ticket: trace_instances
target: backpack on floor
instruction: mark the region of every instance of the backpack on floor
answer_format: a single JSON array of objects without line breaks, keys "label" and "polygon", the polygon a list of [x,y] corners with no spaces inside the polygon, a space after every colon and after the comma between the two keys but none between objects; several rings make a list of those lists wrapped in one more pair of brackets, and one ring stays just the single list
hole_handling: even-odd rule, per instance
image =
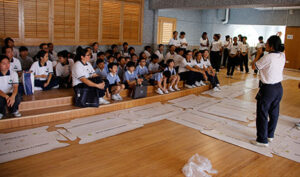
[{"label": "backpack on floor", "polygon": [[33,95],[34,91],[34,74],[29,72],[28,73],[24,73],[22,74],[23,84],[24,91],[25,95]]},{"label": "backpack on floor", "polygon": [[99,107],[99,93],[97,89],[92,87],[88,88],[74,88],[75,94],[75,106],[82,107]]}]

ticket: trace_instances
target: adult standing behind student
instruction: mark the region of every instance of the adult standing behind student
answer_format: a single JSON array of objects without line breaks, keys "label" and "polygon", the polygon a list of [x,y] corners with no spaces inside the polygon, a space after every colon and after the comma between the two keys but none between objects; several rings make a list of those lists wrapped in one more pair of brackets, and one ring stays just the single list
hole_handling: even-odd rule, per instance
[{"label": "adult standing behind student", "polygon": [[227,67],[226,66],[228,60],[229,52],[230,45],[232,42],[232,40],[228,34],[227,36],[225,36],[226,39],[223,44],[224,49],[223,62],[223,67]]},{"label": "adult standing behind student", "polygon": [[6,106],[11,114],[15,117],[20,117],[21,115],[18,110],[19,105],[21,101],[21,97],[18,93],[18,86],[19,82],[17,73],[14,71],[10,70],[10,62],[8,57],[4,55],[0,55],[0,83],[1,81],[0,88],[0,119],[2,119],[6,114]]},{"label": "adult standing behind student", "polygon": [[170,46],[173,45],[177,48],[180,47],[180,42],[177,36],[178,36],[178,32],[177,31],[173,31],[173,37],[170,39],[169,44]]},{"label": "adult standing behind student", "polygon": [[22,70],[24,71],[28,71],[33,63],[33,59],[32,58],[28,56],[28,51],[27,47],[23,46],[22,45],[19,49],[19,60],[21,64]]},{"label": "adult standing behind student", "polygon": [[179,40],[180,44],[180,48],[183,48],[185,51],[188,45],[187,41],[185,37],[185,32],[181,31],[183,32],[180,32]]},{"label": "adult standing behind student", "polygon": [[212,66],[216,71],[218,73],[220,68],[222,52],[222,42],[220,40],[220,35],[218,34],[214,34],[212,43],[211,44],[211,55],[210,53],[211,58],[211,62]]},{"label": "adult standing behind student", "polygon": [[16,48],[14,44],[14,40],[12,38],[8,37],[4,40],[5,47],[9,47],[12,48],[13,52],[13,56],[16,58],[20,57],[19,56],[19,52],[17,48]]},{"label": "adult standing behind student", "polygon": [[203,53],[204,53],[204,51],[209,49],[209,41],[207,35],[207,33],[205,32],[203,32],[201,37],[200,40],[200,52]]},{"label": "adult standing behind student", "polygon": [[270,37],[267,41],[266,46],[266,51],[270,53],[265,55],[259,60],[258,60],[261,55],[263,51],[261,49],[257,51],[257,55],[253,63],[252,68],[260,70],[260,90],[256,96],[257,102],[257,115],[256,120],[257,136],[256,140],[251,141],[251,143],[258,146],[267,147],[269,142],[272,142],[278,119],[279,113],[280,102],[282,98],[283,93],[283,89],[281,83],[283,79],[283,71],[286,59],[284,52],[283,54],[284,48],[279,37],[274,35]]},{"label": "adult standing behind student", "polygon": [[246,73],[249,73],[248,62],[248,58],[249,44],[246,42],[247,38],[246,36],[243,36],[242,39],[243,42],[240,47],[240,62],[241,60],[240,67],[240,71],[243,72],[244,70],[244,66],[245,64],[245,69]]}]

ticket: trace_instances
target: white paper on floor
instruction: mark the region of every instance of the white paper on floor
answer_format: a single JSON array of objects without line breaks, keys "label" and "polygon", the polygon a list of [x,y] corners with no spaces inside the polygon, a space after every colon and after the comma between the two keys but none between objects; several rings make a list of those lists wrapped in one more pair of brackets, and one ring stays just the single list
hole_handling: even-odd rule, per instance
[{"label": "white paper on floor", "polygon": [[283,78],[285,80],[289,80],[287,79],[294,80],[300,80],[300,77],[292,76],[284,75]]},{"label": "white paper on floor", "polygon": [[174,104],[172,105],[179,107],[187,109],[190,108],[204,108],[215,104],[219,102],[220,102],[220,100],[213,98],[203,96],[189,95],[187,96],[171,100],[167,101]]},{"label": "white paper on floor", "polygon": [[75,120],[68,123],[57,125],[55,126],[58,127],[62,127],[66,129],[66,132],[60,131],[64,136],[69,137],[78,137],[81,139],[78,144],[83,144],[95,141],[104,138],[115,135],[141,127],[143,126],[143,124],[133,123],[131,121],[119,118],[108,119],[102,115],[98,115],[98,119],[97,116],[92,116],[93,118],[82,119],[80,120]]},{"label": "white paper on floor", "polygon": [[22,158],[36,154],[52,150],[58,148],[70,145],[66,143],[59,143],[57,140],[65,141],[66,139],[56,131],[50,132],[47,131],[48,126],[41,127],[27,130],[14,132],[10,133],[0,134],[0,163],[6,162],[17,159]]},{"label": "white paper on floor", "polygon": [[139,123],[144,124],[146,124],[154,122],[165,119],[170,116],[175,115],[182,111],[182,109],[180,108],[178,108],[168,104],[162,104],[159,102],[155,103],[154,103],[136,107],[128,109],[126,110],[130,113],[127,116],[123,115],[122,118]]}]

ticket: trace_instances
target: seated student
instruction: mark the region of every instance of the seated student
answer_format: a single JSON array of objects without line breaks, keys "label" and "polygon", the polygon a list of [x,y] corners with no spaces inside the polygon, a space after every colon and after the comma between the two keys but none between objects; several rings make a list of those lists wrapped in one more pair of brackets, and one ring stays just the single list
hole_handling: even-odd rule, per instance
[{"label": "seated student", "polygon": [[56,74],[60,89],[61,88],[71,88],[72,86],[72,68],[74,64],[74,62],[73,60],[68,58],[68,51],[64,50],[65,51],[62,51],[57,54],[59,63],[56,66]]},{"label": "seated student", "polygon": [[170,45],[169,48],[169,52],[167,52],[165,59],[165,64],[167,60],[170,59],[174,59],[176,52],[175,51],[176,47],[174,45]]},{"label": "seated student", "polygon": [[135,48],[133,47],[129,47],[128,51],[129,53],[130,58],[134,53],[135,55]]},{"label": "seated student", "polygon": [[110,63],[108,66],[110,72],[107,75],[107,79],[109,83],[109,89],[112,94],[111,99],[117,101],[121,101],[124,99],[120,96],[120,92],[125,89],[125,85],[120,83],[121,81],[117,73],[118,68],[118,64],[116,63]]},{"label": "seated student", "polygon": [[58,60],[57,54],[54,50],[54,46],[53,43],[49,43],[47,44],[48,48],[48,54],[50,59],[51,57],[52,61],[53,62]]},{"label": "seated student", "polygon": [[7,47],[12,48],[13,52],[13,57],[18,58],[19,56],[19,52],[17,48],[16,48],[14,44],[14,40],[12,38],[8,37],[6,38],[5,38],[4,42],[4,46]]},{"label": "seated student", "polygon": [[209,59],[209,54],[208,50],[204,50],[203,56],[201,60],[201,65],[205,71],[206,77],[207,75],[207,81],[208,79],[211,83],[213,87],[214,91],[221,91],[220,84],[216,73],[214,69],[213,69]]},{"label": "seated student", "polygon": [[159,58],[156,54],[152,54],[151,57],[150,63],[148,67],[148,70],[151,75],[152,73],[152,77],[150,81],[151,84],[155,84],[153,82],[157,76],[162,70],[161,66],[158,63]]},{"label": "seated student", "polygon": [[[42,43],[39,45],[39,49],[45,51],[47,54],[49,51],[49,49],[47,43]],[[36,54],[33,58],[34,61],[39,61],[39,58],[38,60],[37,56]],[[48,60],[52,62],[54,60],[50,57],[52,56],[50,55],[48,56]],[[53,63],[56,65],[56,62]]]},{"label": "seated student", "polygon": [[173,58],[174,62],[174,66],[177,72],[178,72],[179,67],[181,63],[184,58],[183,57],[184,53],[184,49],[182,48],[176,48],[175,52],[176,51]]},{"label": "seated student", "polygon": [[21,65],[20,60],[14,57],[13,56],[13,49],[9,47],[3,47],[2,49],[2,53],[6,55],[9,58],[10,62],[10,70],[13,71],[17,72],[20,78],[22,72],[22,68]]},{"label": "seated student", "polygon": [[233,43],[231,43],[229,48],[230,52],[229,50],[229,55],[227,69],[227,77],[231,77],[232,78],[234,73],[235,67],[235,66],[239,64],[239,56],[238,58],[239,52],[239,45],[237,41],[237,37],[234,37],[233,39]]},{"label": "seated student", "polygon": [[24,71],[28,71],[33,63],[33,59],[32,58],[28,56],[28,51],[27,47],[23,46],[22,45],[19,49],[19,60],[21,64],[22,70]]},{"label": "seated student", "polygon": [[202,54],[201,52],[197,52],[195,55],[196,59],[194,60],[195,64],[194,68],[198,70],[199,72],[200,73],[196,73],[196,78],[195,76],[196,80],[195,85],[198,86],[200,86],[207,85],[203,82],[208,80],[206,73],[203,66],[202,58]]},{"label": "seated student", "polygon": [[[170,82],[170,84],[168,90],[172,92],[176,90],[177,91],[181,90],[178,88],[178,84],[180,80],[180,76],[176,73],[176,71],[174,67],[175,64],[173,59],[169,59],[167,62],[167,68],[166,66],[165,71],[170,71],[170,75],[171,75],[169,80]],[[174,86],[174,90],[173,88]]]},{"label": "seated student", "polygon": [[53,75],[53,70],[52,61],[51,63],[48,59],[48,53],[43,50],[40,50],[36,56],[36,59],[37,57],[38,61],[34,62],[30,69],[30,71],[34,74],[35,80],[34,82],[36,89],[41,90],[49,90],[55,87],[58,88],[58,84],[57,80]]},{"label": "seated student", "polygon": [[193,57],[191,58],[195,59],[196,58],[196,54],[198,51],[198,49],[193,49],[192,51],[192,55]]},{"label": "seated student", "polygon": [[121,50],[121,54],[124,58],[125,57],[129,56],[128,45],[127,41],[126,43],[125,41],[123,44],[123,50]]},{"label": "seated student", "polygon": [[94,42],[92,45],[92,59],[90,60],[95,61],[96,61],[98,57],[99,47],[99,46],[98,42]]},{"label": "seated student", "polygon": [[144,49],[145,49],[144,52],[146,56],[146,59],[150,59],[152,51],[151,47],[149,46],[145,46]]},{"label": "seated student", "polygon": [[170,71],[163,71],[165,72],[161,72],[156,75],[155,76],[155,84],[157,87],[157,88],[156,92],[161,95],[165,93],[166,94],[168,93],[167,86],[167,80],[169,79],[171,75]]},{"label": "seated student", "polygon": [[104,59],[105,63],[107,63],[108,59],[109,56],[113,56],[113,51],[111,50],[106,50],[104,54],[105,56],[105,61]]},{"label": "seated student", "polygon": [[126,70],[126,62],[125,57],[121,56],[118,60],[118,62],[117,62],[119,66],[118,67],[118,75],[120,79],[123,79],[123,76]]},{"label": "seated student", "polygon": [[95,72],[102,80],[106,79],[108,73],[107,72],[106,66],[104,60],[100,59],[98,59],[96,63],[97,66]]},{"label": "seated student", "polygon": [[105,53],[103,52],[98,52],[97,55],[97,59],[93,66],[96,70],[97,66],[97,61],[99,60],[103,60],[105,64],[106,60],[105,59]]},{"label": "seated student", "polygon": [[108,56],[107,60],[108,59],[106,64],[105,65],[106,72],[109,73],[110,72],[108,68],[108,64],[113,63],[115,63],[115,59],[116,60],[114,56],[112,55]]},{"label": "seated student", "polygon": [[108,88],[108,84],[105,83],[95,72],[95,71],[89,61],[90,61],[90,57],[89,53],[86,49],[82,49],[76,54],[75,61],[76,61],[72,69],[72,73],[73,87],[76,91],[76,89],[94,87],[95,89],[96,87],[99,94],[99,104],[108,104],[111,103],[103,98],[107,92]]},{"label": "seated student", "polygon": [[118,52],[118,46],[116,44],[112,44],[111,47],[112,52],[115,57],[116,57],[116,53]]},{"label": "seated student", "polygon": [[137,66],[138,62],[138,56],[135,54],[134,53],[131,57],[131,61],[134,62],[135,66]]},{"label": "seated student", "polygon": [[157,62],[161,65],[165,64],[164,63],[164,45],[162,44],[160,44],[159,43],[158,48],[155,52],[156,55],[159,56],[159,61]]},{"label": "seated student", "polygon": [[127,64],[127,70],[124,74],[124,76],[123,83],[125,84],[125,88],[133,88],[138,84],[142,84],[143,80],[143,79],[138,78],[138,76],[136,72],[135,71],[135,63],[131,61],[130,60]]},{"label": "seated student", "polygon": [[137,67],[136,68],[136,72],[139,78],[144,78],[142,79],[149,80],[152,76],[152,74],[149,74],[148,68],[147,68],[146,64],[146,60],[145,58],[141,58],[139,61],[139,63]]},{"label": "seated student", "polygon": [[21,115],[18,110],[19,105],[21,101],[21,97],[18,93],[18,85],[19,81],[18,79],[18,75],[15,71],[11,70],[10,69],[10,62],[8,57],[4,55],[0,55],[0,83],[1,81],[0,88],[0,119],[1,119],[6,116],[6,108],[8,108],[9,112],[15,117],[20,117]]},{"label": "seated student", "polygon": [[192,59],[192,51],[188,50],[187,50],[185,54],[184,58],[181,63],[178,71],[181,79],[185,81],[185,87],[189,88],[193,88],[197,86],[195,84],[196,80],[196,76],[197,78],[196,72],[200,73],[199,72],[198,70],[194,68],[195,64],[195,63]]}]

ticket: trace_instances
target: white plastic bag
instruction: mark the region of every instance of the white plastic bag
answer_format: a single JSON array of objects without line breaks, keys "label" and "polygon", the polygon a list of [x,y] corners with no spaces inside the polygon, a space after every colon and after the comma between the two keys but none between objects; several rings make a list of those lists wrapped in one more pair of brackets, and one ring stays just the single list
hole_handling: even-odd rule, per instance
[{"label": "white plastic bag", "polygon": [[215,174],[219,171],[212,169],[211,161],[206,158],[197,154],[194,154],[189,160],[187,164],[186,163],[182,169],[182,171],[186,177],[210,177],[212,176],[206,173],[211,173]]}]

